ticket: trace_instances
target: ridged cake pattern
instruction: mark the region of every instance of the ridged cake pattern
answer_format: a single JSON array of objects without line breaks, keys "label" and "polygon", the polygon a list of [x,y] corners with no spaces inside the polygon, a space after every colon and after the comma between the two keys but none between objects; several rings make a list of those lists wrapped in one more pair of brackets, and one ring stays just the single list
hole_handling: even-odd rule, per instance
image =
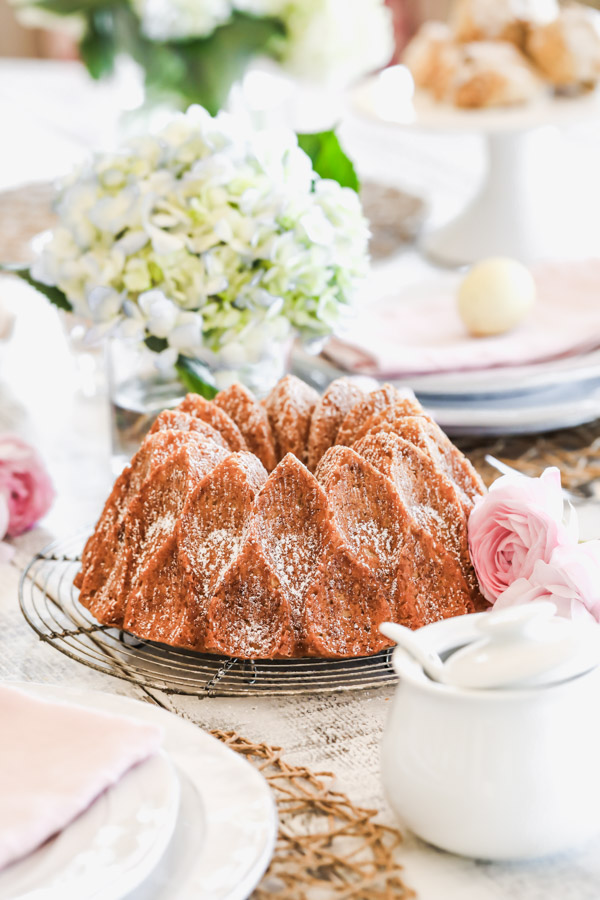
[{"label": "ridged cake pattern", "polygon": [[139,637],[191,649],[245,658],[338,657],[369,655],[388,645],[378,626],[389,619],[412,627],[484,607],[468,554],[467,519],[474,500],[485,490],[471,465],[423,410],[413,396],[387,384],[367,394],[346,378],[332,383],[322,397],[298,379],[286,375],[261,405],[242,385],[233,385],[210,402],[189,394],[175,410],[162,412],[130,465],[117,480],[84,553],[77,581],[81,601],[101,623],[121,627]]}]

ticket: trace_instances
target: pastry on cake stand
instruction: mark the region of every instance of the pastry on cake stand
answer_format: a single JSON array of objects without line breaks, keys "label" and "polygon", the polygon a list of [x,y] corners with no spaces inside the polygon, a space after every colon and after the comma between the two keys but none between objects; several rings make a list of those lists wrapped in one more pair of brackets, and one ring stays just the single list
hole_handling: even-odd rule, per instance
[{"label": "pastry on cake stand", "polygon": [[426,93],[418,90],[412,95],[409,74],[402,65],[386,70],[359,85],[353,95],[354,110],[363,117],[396,128],[455,134],[479,133],[485,138],[487,149],[487,172],[477,194],[460,214],[443,226],[425,233],[422,240],[422,249],[434,262],[449,266],[461,266],[492,255],[506,255],[528,262],[534,259],[551,256],[565,243],[574,226],[571,217],[552,215],[552,199],[556,194],[556,170],[549,163],[549,157],[560,149],[560,130],[575,123],[593,120],[600,115],[600,89],[573,97],[544,95],[529,103],[511,107],[479,109],[461,109],[437,101]]}]

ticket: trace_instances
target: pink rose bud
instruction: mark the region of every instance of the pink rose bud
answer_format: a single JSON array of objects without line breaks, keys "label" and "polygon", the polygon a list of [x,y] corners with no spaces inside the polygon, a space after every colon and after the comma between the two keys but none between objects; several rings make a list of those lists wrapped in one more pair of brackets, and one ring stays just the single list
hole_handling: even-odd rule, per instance
[{"label": "pink rose bud", "polygon": [[494,483],[487,494],[478,500],[469,518],[468,528],[470,553],[483,595],[492,604],[515,580],[529,578],[538,559],[548,563],[555,549],[560,546],[572,544],[576,541],[563,522],[563,500],[559,470],[553,467],[545,470],[540,478],[530,478],[523,476],[503,476]]},{"label": "pink rose bud", "polygon": [[0,525],[4,524],[4,531],[0,535],[0,539],[5,536],[13,537],[22,533],[34,525],[49,509],[54,497],[54,490],[49,476],[40,458],[33,448],[16,436],[0,436],[0,494],[4,501],[0,510],[0,519],[7,517],[5,507],[8,512],[8,523],[0,522]]}]

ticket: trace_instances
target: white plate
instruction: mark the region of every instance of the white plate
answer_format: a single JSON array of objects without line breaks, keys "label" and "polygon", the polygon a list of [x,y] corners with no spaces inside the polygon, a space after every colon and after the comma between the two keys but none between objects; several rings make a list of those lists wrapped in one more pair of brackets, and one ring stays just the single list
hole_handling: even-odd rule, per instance
[{"label": "white plate", "polygon": [[426,375],[409,377],[406,382],[419,394],[451,398],[455,397],[470,398],[525,394],[545,390],[562,385],[572,385],[600,377],[600,351],[596,350],[591,352],[538,363],[534,363],[518,366],[509,366],[490,369]]},{"label": "white plate", "polygon": [[[469,373],[471,387],[452,382],[452,375],[436,376],[435,389],[429,393],[421,389],[422,381],[414,378],[404,378],[396,383],[400,386],[410,386],[443,429],[452,434],[516,434],[537,433],[584,424],[600,417],[600,373],[597,359],[586,368],[583,363],[579,374],[565,366],[563,379],[559,363],[549,363],[535,390],[530,388],[523,370],[536,367],[520,367],[522,381],[519,385],[517,373],[513,383],[503,391],[493,391],[493,378],[501,380],[500,369],[479,374],[482,380],[477,382],[478,373]],[[293,354],[293,372],[320,391],[324,390],[331,380],[349,374],[332,365],[321,357],[310,357],[298,347]],[[557,378],[552,375],[552,365],[558,366]],[[449,383],[449,391],[443,390],[446,377]]]},{"label": "white plate", "polygon": [[502,400],[498,402],[489,401],[480,404],[463,402],[454,404],[438,405],[422,397],[423,402],[441,427],[450,434],[481,434],[500,435],[537,433],[576,426],[593,421],[600,417],[600,383],[596,381],[574,389],[561,389]]},{"label": "white plate", "polygon": [[461,109],[437,101],[425,91],[417,90],[411,99],[410,92],[410,81],[403,66],[396,66],[369,78],[356,87],[352,95],[355,111],[373,120],[393,126],[408,127],[431,131],[452,132],[504,133],[523,131],[547,125],[563,126],[587,119],[594,120],[600,113],[600,90],[596,90],[573,97],[556,97],[549,93],[528,104],[503,108],[475,109]]},{"label": "white plate", "polygon": [[[277,831],[277,814],[271,791],[260,773],[247,761],[193,724],[155,706],[120,696],[67,687],[19,683],[19,688],[45,699],[65,700],[110,713],[125,715],[162,726],[165,735],[163,747],[174,766],[181,786],[179,813],[172,838],[166,851],[153,854],[154,864],[153,871],[143,884],[127,895],[131,900],[245,900],[259,881],[271,858]],[[96,900],[95,883],[88,883],[86,888],[73,895],[60,892],[61,900]],[[110,896],[112,900],[124,895],[119,893]],[[55,893],[51,900],[60,899]],[[28,900],[39,900],[32,895]]]},{"label": "white plate", "polygon": [[173,835],[179,806],[179,780],[169,758],[162,752],[132,769],[116,784],[99,797],[90,808],[65,829],[33,853],[0,873],[0,897],[18,900],[80,900],[119,900],[145,880],[157,864]]},{"label": "white plate", "polygon": [[[500,401],[507,398],[537,394],[559,388],[578,390],[583,390],[584,383],[600,378],[600,349],[592,352],[544,362],[515,366],[498,367],[492,369],[442,373],[427,375],[407,375],[397,379],[387,379],[400,386],[412,388],[425,403],[431,398],[441,401],[469,403],[474,400],[488,398]],[[296,344],[293,351],[293,366],[296,373],[322,391],[331,380],[340,377],[362,378],[344,370],[322,356],[313,357]]]}]

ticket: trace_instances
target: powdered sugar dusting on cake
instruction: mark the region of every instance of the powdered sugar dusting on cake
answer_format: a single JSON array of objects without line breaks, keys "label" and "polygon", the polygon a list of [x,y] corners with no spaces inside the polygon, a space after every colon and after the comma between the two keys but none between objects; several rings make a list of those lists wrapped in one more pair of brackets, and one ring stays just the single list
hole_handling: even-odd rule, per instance
[{"label": "powdered sugar dusting on cake", "polygon": [[361,401],[355,404],[343,421],[336,436],[336,444],[350,446],[356,439],[358,433],[364,423],[375,413],[393,404],[398,400],[410,395],[413,392],[402,392],[390,384],[386,383],[380,388],[371,392]]},{"label": "powdered sugar dusting on cake", "polygon": [[202,594],[208,597],[214,592],[224,571],[237,557],[243,538],[253,514],[255,497],[267,478],[267,474],[258,459],[247,452],[231,455],[218,465],[196,490],[188,498],[178,528],[178,533],[182,563],[196,581]]},{"label": "powdered sugar dusting on cake", "polygon": [[237,425],[250,451],[258,457],[267,471],[271,471],[275,466],[277,461],[274,440],[268,418],[264,408],[243,385],[236,383],[218,394],[214,401]]},{"label": "powdered sugar dusting on cake", "polygon": [[293,453],[301,462],[306,463],[308,438],[312,414],[319,400],[319,396],[316,391],[296,377],[289,374],[280,381],[266,399],[265,407],[276,444],[277,457],[280,461],[287,453]]},{"label": "powdered sugar dusting on cake", "polygon": [[[289,375],[272,393],[265,404],[274,422],[280,449],[288,443],[294,448],[269,475],[257,455],[266,414],[246,390],[234,385],[216,404],[189,395],[178,410],[163,414],[130,466],[117,481],[84,556],[81,578],[81,601],[101,622],[126,628],[143,637],[193,649],[251,658],[313,655],[352,656],[375,652],[387,643],[377,629],[389,617],[414,627],[440,617],[472,611],[481,604],[466,546],[465,513],[482,488],[468,462],[437,427],[423,415],[404,415],[415,410],[415,401],[388,385],[363,398],[343,380],[330,388],[329,402],[316,405],[316,393]],[[330,441],[342,410],[348,433],[363,430],[370,419],[366,435],[351,448],[340,444],[326,450],[313,475],[303,464],[311,432]],[[232,445],[247,442],[256,452],[229,450]]]},{"label": "powdered sugar dusting on cake", "polygon": [[353,407],[365,397],[364,391],[347,378],[340,378],[331,383],[317,404],[312,415],[308,441],[308,466],[311,471],[315,470],[318,463],[324,454],[334,443],[341,424]]},{"label": "powdered sugar dusting on cake", "polygon": [[227,445],[232,451],[239,451],[247,449],[246,443],[239,429],[233,420],[225,412],[212,402],[208,401],[196,394],[188,394],[178,406],[176,411],[182,411],[198,418],[207,423],[221,434]]},{"label": "powdered sugar dusting on cake", "polygon": [[333,529],[326,497],[313,475],[292,454],[288,454],[269,477],[257,499],[253,531],[261,545],[266,558],[288,594],[294,620],[298,624],[304,593],[320,562],[326,547],[332,539]]}]

